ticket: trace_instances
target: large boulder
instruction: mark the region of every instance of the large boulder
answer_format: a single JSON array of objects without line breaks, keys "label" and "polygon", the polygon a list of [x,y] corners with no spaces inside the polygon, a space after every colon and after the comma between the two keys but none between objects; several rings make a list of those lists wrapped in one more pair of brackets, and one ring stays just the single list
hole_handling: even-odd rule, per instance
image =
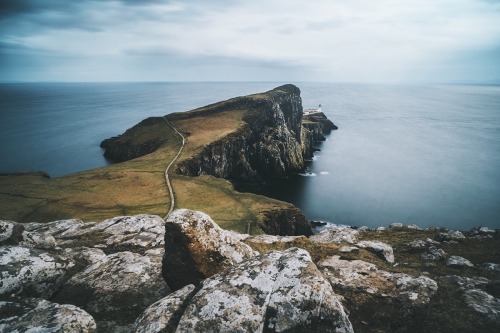
[{"label": "large boulder", "polygon": [[390,263],[394,263],[394,255],[393,248],[389,245],[385,243],[378,241],[362,241],[356,244],[358,247],[366,249],[374,253],[383,259]]},{"label": "large boulder", "polygon": [[132,327],[131,332],[138,333],[169,332],[176,332],[177,320],[181,317],[186,305],[194,294],[196,289],[194,285],[187,285],[181,289],[156,302],[147,308],[136,321]]},{"label": "large boulder", "polygon": [[159,248],[148,251],[143,255],[126,251],[113,254],[105,257],[99,256],[99,253],[88,253],[95,262],[84,270],[76,274],[64,284],[62,289],[53,300],[59,303],[69,303],[80,307],[92,314],[97,321],[100,331],[115,331],[122,327],[126,327],[133,322],[138,315],[147,307],[168,294],[169,290],[161,275],[161,266],[162,252]]},{"label": "large boulder", "polygon": [[38,235],[47,235],[54,238],[56,245],[62,247],[95,246],[106,248],[108,253],[130,250],[139,251],[143,251],[163,245],[164,233],[164,221],[160,216],[142,214],[134,216],[120,216],[105,220],[99,223],[93,222],[86,222],[76,219],[62,220],[46,223],[27,223],[22,225],[25,231],[31,234]]},{"label": "large boulder", "polygon": [[28,298],[24,300],[0,302],[0,332],[33,332],[56,333],[75,333],[80,332],[91,333],[96,332],[96,324],[92,316],[85,311],[73,305],[65,304],[61,305],[41,299]]},{"label": "large boulder", "polygon": [[241,237],[233,232],[223,230],[207,215],[201,212],[184,209],[178,209],[171,214],[165,224],[165,251],[162,272],[165,279],[172,290],[177,290],[189,284],[197,284],[204,279],[224,270],[228,267],[239,263],[258,254],[247,245],[240,241]]},{"label": "large boulder", "polygon": [[309,238],[312,242],[319,243],[334,243],[338,244],[345,243],[353,244],[358,242],[359,236],[359,232],[358,230],[343,226],[333,226],[324,230],[319,233],[314,235]]},{"label": "large boulder", "polygon": [[467,259],[460,256],[450,256],[448,259],[446,264],[449,266],[456,266],[461,267],[459,266],[466,267],[474,267],[474,264],[473,264]]},{"label": "large boulder", "polygon": [[4,246],[0,248],[0,296],[17,295],[33,297],[49,297],[58,290],[69,270],[74,265],[72,261],[62,256],[50,254],[43,250],[19,246]]},{"label": "large boulder", "polygon": [[23,224],[12,221],[0,220],[0,245],[19,245],[27,247],[31,247],[43,249],[52,249],[56,247],[56,242],[54,237],[50,233],[44,232],[32,232],[25,230],[25,226]]},{"label": "large boulder", "polygon": [[[341,297],[334,293],[331,286],[313,263],[307,251],[297,248],[292,248],[282,252],[273,252],[255,257],[230,268],[205,280],[196,292],[192,292],[192,287],[186,287],[148,308],[135,327],[136,332],[316,332],[353,332],[351,324],[340,301]],[[162,322],[161,326],[155,326],[151,321]],[[172,307],[164,308],[166,304],[173,304]],[[177,323],[174,328],[169,323]],[[159,312],[165,315],[159,318]],[[150,320],[143,320],[149,316]]]}]

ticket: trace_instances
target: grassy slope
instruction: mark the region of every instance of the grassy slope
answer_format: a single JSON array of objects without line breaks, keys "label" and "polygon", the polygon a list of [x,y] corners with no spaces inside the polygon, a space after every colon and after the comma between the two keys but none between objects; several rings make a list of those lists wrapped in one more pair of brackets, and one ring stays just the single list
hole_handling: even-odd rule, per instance
[{"label": "grassy slope", "polygon": [[[146,131],[140,130],[138,135],[156,133],[167,136],[167,143],[155,152],[133,160],[53,179],[49,179],[36,174],[29,174],[13,176],[0,176],[0,219],[9,219],[21,222],[36,221],[43,222],[68,218],[77,218],[87,221],[98,221],[118,215],[130,215],[144,213],[164,215],[170,202],[163,174],[165,167],[177,152],[182,140],[165,124],[159,122],[154,124]],[[289,204],[257,195],[236,192],[228,181],[209,176],[189,177],[172,174],[172,181],[176,198],[176,208],[187,208],[206,212],[222,227],[242,232],[246,232],[250,223],[252,233],[261,233],[256,225],[262,218],[263,211],[287,207]],[[178,161],[188,158],[199,151],[204,146],[236,130],[243,124],[242,119],[245,111],[239,110],[228,111],[207,115],[202,114],[205,108],[189,112],[189,118],[171,121],[174,126],[183,133],[187,140],[185,148]]]}]

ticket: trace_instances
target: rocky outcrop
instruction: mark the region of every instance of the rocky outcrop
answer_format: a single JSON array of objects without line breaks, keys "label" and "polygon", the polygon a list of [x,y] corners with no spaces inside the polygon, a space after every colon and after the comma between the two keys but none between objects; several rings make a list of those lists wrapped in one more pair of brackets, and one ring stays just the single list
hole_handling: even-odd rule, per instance
[{"label": "rocky outcrop", "polygon": [[[9,240],[18,244],[28,246],[40,248],[44,248],[53,242],[53,246],[60,246],[69,248],[83,246],[85,247],[97,245],[108,253],[112,253],[127,250],[143,251],[149,249],[162,246],[164,235],[164,221],[160,216],[142,214],[135,216],[120,216],[105,220],[99,223],[93,222],[84,223],[83,221],[76,219],[61,220],[47,223],[27,223],[21,224],[13,222],[16,230],[22,230],[19,237],[10,236]],[[34,239],[39,241],[30,241]]]},{"label": "rocky outcrop", "polygon": [[383,259],[390,263],[394,263],[394,257],[393,248],[387,244],[379,241],[362,241],[356,244],[357,246],[368,250],[374,253]]},{"label": "rocky outcrop", "polygon": [[180,209],[173,212],[169,217],[165,225],[165,251],[162,272],[164,277],[171,289],[176,290],[190,284],[197,284],[204,279],[224,270],[229,267],[258,254],[248,246],[241,242],[241,238],[232,232],[223,230],[207,215],[201,212],[184,209]]},{"label": "rocky outcrop", "polygon": [[92,333],[96,332],[97,327],[93,317],[83,310],[75,306],[67,304],[57,304],[41,299],[30,298],[14,301],[10,301],[0,302],[0,332],[33,332],[56,333],[73,333],[81,332]]},{"label": "rocky outcrop", "polygon": [[396,298],[402,301],[415,305],[427,304],[438,289],[437,283],[433,280],[424,276],[415,277],[407,274],[399,273],[391,273],[378,269],[376,265],[360,260],[343,260],[338,256],[332,256],[321,261],[318,265],[325,275],[330,281],[336,290],[349,290],[355,292],[359,292]]},{"label": "rocky outcrop", "polygon": [[144,255],[126,251],[116,253],[105,257],[101,260],[89,266],[84,270],[76,274],[64,284],[58,294],[53,300],[59,303],[70,303],[85,309],[98,321],[101,331],[108,327],[127,326],[134,319],[150,304],[164,297],[170,292],[161,275],[162,250],[158,249],[149,251]]},{"label": "rocky outcrop", "polygon": [[318,243],[334,243],[338,244],[345,243],[353,244],[358,242],[360,232],[357,230],[349,227],[339,226],[332,226],[310,237],[310,241]]},{"label": "rocky outcrop", "polygon": [[191,298],[195,294],[196,290],[194,285],[187,285],[181,289],[156,302],[147,308],[136,321],[133,326],[130,332],[139,333],[170,332],[175,332],[180,318],[188,303]]},{"label": "rocky outcrop", "polygon": [[136,332],[294,332],[354,332],[341,302],[341,298],[333,292],[332,288],[318,270],[305,250],[294,248],[281,252],[273,252],[258,256],[231,267],[223,272],[203,281],[200,288],[194,292],[190,286],[184,288],[148,308],[141,318],[156,318],[161,325],[149,330],[150,321],[140,319],[136,325]]},{"label": "rocky outcrop", "polygon": [[0,248],[0,274],[1,278],[0,287],[0,296],[16,295],[32,297],[49,297],[59,289],[68,271],[74,264],[66,258],[55,254],[50,254],[43,250],[33,248],[18,246],[4,246]]},{"label": "rocky outcrop", "polygon": [[167,137],[164,133],[166,131],[158,131],[154,129],[159,126],[166,127],[167,125],[162,117],[151,117],[142,121],[122,134],[118,136],[106,139],[101,142],[100,147],[105,149],[104,156],[109,159],[115,162],[120,162],[129,160],[151,153],[167,142]]},{"label": "rocky outcrop", "polygon": [[312,137],[314,141],[323,141],[326,139],[324,135],[329,133],[333,130],[337,130],[339,128],[330,120],[329,120],[323,112],[318,112],[320,113],[316,113],[304,115],[303,120],[303,126],[307,129],[312,133]]},{"label": "rocky outcrop", "polygon": [[474,265],[468,260],[467,259],[460,256],[450,256],[447,261],[447,265],[450,266],[461,266],[474,267]]},{"label": "rocky outcrop", "polygon": [[[127,332],[129,326],[145,308],[171,292],[161,276],[161,266],[165,228],[163,219],[154,215],[117,216],[99,223],[93,222],[86,223],[76,219],[62,220],[46,223],[17,223],[13,221],[0,221],[0,311],[4,311],[1,304],[6,304],[8,308],[15,309],[15,313],[8,312],[7,321],[0,321],[0,332],[24,331],[31,326],[45,332],[94,332],[97,328],[97,332]],[[28,297],[37,297],[46,299],[33,301]]]},{"label": "rocky outcrop", "polygon": [[262,223],[259,223],[260,228],[267,234],[283,236],[294,236],[303,235],[307,236],[312,235],[312,230],[311,226],[302,212],[298,208],[292,207],[284,209],[278,209],[266,211],[263,213],[264,217]]}]

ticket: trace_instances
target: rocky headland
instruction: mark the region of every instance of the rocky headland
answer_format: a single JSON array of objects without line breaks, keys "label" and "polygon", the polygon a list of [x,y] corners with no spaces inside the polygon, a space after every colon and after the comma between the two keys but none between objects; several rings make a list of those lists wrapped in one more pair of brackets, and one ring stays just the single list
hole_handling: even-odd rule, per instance
[{"label": "rocky headland", "polygon": [[[304,170],[304,161],[312,157],[315,142],[337,127],[321,113],[303,116],[299,89],[292,85],[285,85],[265,93],[235,98],[191,111],[160,117],[148,118],[119,136],[102,141],[107,157],[123,163],[51,180],[41,174],[19,175],[0,175],[3,203],[0,219],[0,332],[403,332],[497,332],[500,322],[500,233],[482,226],[465,232],[440,228],[422,229],[415,225],[394,224],[376,229],[331,226],[317,233],[300,210],[288,204],[257,195],[234,191],[238,184],[261,184]],[[186,144],[171,176],[177,207],[190,207],[176,210],[166,219],[162,218],[171,199],[165,189],[164,168],[180,148],[181,142],[168,123],[178,129],[186,139]]]}]

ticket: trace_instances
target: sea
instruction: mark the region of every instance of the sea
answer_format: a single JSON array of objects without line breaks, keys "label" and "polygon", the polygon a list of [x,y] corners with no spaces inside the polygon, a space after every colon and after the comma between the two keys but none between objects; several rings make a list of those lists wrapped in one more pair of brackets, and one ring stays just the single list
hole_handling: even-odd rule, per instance
[{"label": "sea", "polygon": [[[292,203],[304,211],[308,219],[343,225],[377,227],[393,223],[414,224],[423,227],[437,226],[465,230],[478,226],[500,228],[500,85],[410,85],[356,84],[295,82],[300,89],[304,107],[316,107],[321,103],[322,111],[340,128],[327,136],[327,140],[317,144],[318,150],[303,174],[270,184],[264,191],[266,195]],[[57,177],[109,164],[98,144],[104,139],[119,134],[145,118],[189,110],[233,97],[266,91],[282,84],[278,82],[161,83],[28,83],[0,84],[0,173],[43,171]]]}]

